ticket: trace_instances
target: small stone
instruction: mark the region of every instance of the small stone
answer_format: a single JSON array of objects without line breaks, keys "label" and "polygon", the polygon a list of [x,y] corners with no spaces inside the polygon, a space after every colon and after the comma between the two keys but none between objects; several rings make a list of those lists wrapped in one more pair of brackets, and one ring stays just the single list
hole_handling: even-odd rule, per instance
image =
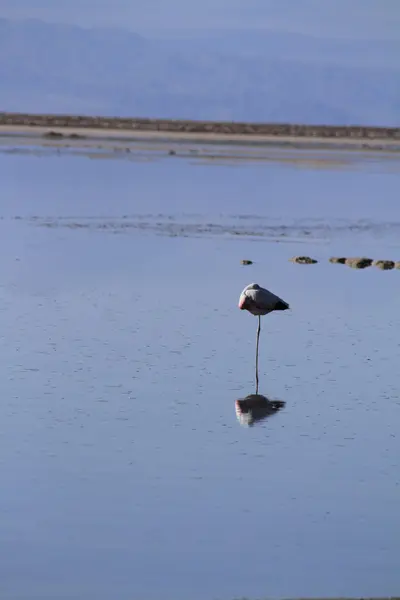
[{"label": "small stone", "polygon": [[290,261],[299,264],[316,264],[318,261],[310,257],[306,256],[295,256],[290,259]]},{"label": "small stone", "polygon": [[395,262],[390,260],[375,260],[373,263],[373,265],[383,270],[390,270],[394,268],[395,266]]},{"label": "small stone", "polygon": [[62,138],[64,137],[62,133],[53,131],[50,131],[46,133],[45,132],[44,137],[49,138]]},{"label": "small stone", "polygon": [[346,262],[346,258],[344,257],[331,257],[329,260],[329,262],[336,264],[345,264]]},{"label": "small stone", "polygon": [[244,259],[245,260],[241,260],[241,264],[244,265],[249,265],[253,264],[253,261]]},{"label": "small stone", "polygon": [[347,258],[345,262],[346,265],[357,269],[363,269],[372,265],[373,261],[374,260],[369,258],[363,257],[359,257],[357,258]]}]

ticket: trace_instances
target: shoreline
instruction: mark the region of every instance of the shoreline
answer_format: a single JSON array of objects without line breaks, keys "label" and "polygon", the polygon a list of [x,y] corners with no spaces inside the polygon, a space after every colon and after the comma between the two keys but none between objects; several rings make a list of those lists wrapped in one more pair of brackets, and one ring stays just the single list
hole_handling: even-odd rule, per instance
[{"label": "shoreline", "polygon": [[262,146],[277,146],[302,149],[343,149],[400,151],[400,128],[352,126],[335,126],[313,125],[245,123],[150,119],[132,119],[113,117],[92,117],[68,115],[40,115],[16,113],[0,113],[0,137],[36,139],[41,141],[76,144],[85,140],[132,142],[196,143]]}]

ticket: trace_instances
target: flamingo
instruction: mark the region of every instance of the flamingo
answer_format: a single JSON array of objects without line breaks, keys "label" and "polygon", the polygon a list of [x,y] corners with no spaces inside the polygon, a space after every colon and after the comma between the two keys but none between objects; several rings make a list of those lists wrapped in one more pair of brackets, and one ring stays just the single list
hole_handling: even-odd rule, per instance
[{"label": "flamingo", "polygon": [[240,296],[238,305],[241,310],[246,310],[255,316],[258,316],[258,325],[256,343],[256,394],[258,394],[259,381],[258,370],[259,339],[261,328],[261,316],[268,314],[274,311],[280,311],[289,309],[289,304],[268,290],[257,285],[259,284],[253,283],[244,288]]}]

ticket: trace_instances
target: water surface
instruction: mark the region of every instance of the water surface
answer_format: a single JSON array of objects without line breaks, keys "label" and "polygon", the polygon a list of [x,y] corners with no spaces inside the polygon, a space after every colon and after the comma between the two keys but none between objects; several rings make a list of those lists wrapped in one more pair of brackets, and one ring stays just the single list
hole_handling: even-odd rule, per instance
[{"label": "water surface", "polygon": [[[228,165],[197,164],[177,158],[141,163],[129,160],[101,161],[78,156],[1,154],[0,158],[1,202],[0,304],[2,319],[0,354],[3,394],[0,410],[0,466],[3,483],[0,498],[0,592],[4,598],[111,599],[230,599],[240,597],[387,595],[398,593],[400,582],[400,538],[397,525],[400,500],[399,298],[400,271],[356,270],[327,262],[335,254],[400,260],[399,178],[396,160],[370,155],[354,165],[321,168],[282,161]],[[236,309],[241,289],[253,280],[268,287],[290,302],[292,311],[263,318],[260,365],[262,394],[286,402],[283,411],[248,428],[239,426],[234,401],[254,392],[255,318]],[[321,262],[302,267],[287,261],[294,254],[310,254]],[[240,266],[242,258],[254,260],[252,266]]]}]

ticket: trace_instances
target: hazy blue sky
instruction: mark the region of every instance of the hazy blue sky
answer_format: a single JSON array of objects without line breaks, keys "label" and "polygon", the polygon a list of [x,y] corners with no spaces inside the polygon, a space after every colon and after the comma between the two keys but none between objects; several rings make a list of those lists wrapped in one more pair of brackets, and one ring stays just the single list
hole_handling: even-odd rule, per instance
[{"label": "hazy blue sky", "polygon": [[7,17],[34,17],[47,20],[78,24],[87,26],[100,25],[120,26],[140,32],[160,30],[166,33],[173,28],[181,30],[217,28],[253,28],[278,29],[323,35],[353,37],[400,38],[400,0],[203,0],[199,1],[183,0],[94,0],[21,0],[2,0],[0,16]]}]

